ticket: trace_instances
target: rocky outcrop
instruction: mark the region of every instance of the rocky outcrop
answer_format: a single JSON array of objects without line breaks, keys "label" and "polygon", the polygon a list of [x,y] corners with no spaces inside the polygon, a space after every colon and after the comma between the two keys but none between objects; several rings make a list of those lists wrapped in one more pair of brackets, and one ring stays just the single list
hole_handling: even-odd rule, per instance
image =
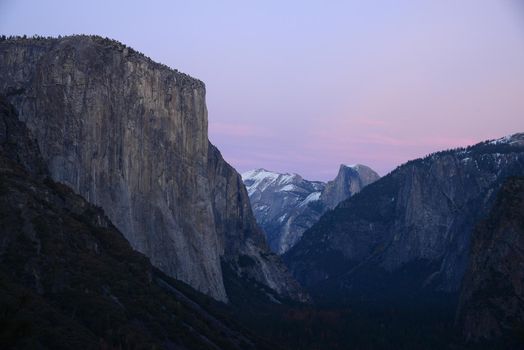
[{"label": "rocky outcrop", "polygon": [[365,186],[379,178],[378,174],[368,167],[361,165],[348,166],[341,165],[337,177],[326,184],[319,181],[307,181],[297,174],[282,174],[261,169],[249,171],[242,174],[243,181],[247,188],[255,217],[266,235],[271,249],[278,254],[283,254],[296,244],[302,236],[303,232],[316,223],[322,214],[328,210],[333,208],[341,201],[360,191]]},{"label": "rocky outcrop", "polygon": [[[510,179],[504,184],[488,217],[477,226],[473,234],[469,264],[463,281],[460,304],[458,312],[458,323],[468,341],[478,341],[506,336],[511,340],[524,331],[524,177]],[[520,349],[524,344],[522,337],[519,344]]]},{"label": "rocky outcrop", "polygon": [[510,137],[480,144],[467,148],[436,153],[424,158],[408,162],[340,204],[332,211],[325,214],[284,257],[297,279],[315,293],[318,297],[330,293],[329,297],[339,300],[371,300],[396,295],[409,298],[424,291],[457,293],[467,265],[471,233],[474,226],[488,211],[499,188],[507,177],[524,174],[524,134],[516,134]]},{"label": "rocky outcrop", "polygon": [[[168,274],[219,300],[227,301],[220,264],[237,260],[242,255],[267,251],[262,234],[256,226],[240,177],[219,155],[207,139],[207,111],[205,103],[205,87],[202,82],[153,61],[118,42],[91,36],[74,36],[60,39],[19,39],[0,42],[0,94],[5,94],[20,113],[20,117],[36,137],[46,165],[52,178],[71,187],[90,202],[101,207],[134,248],[148,256],[153,264]],[[270,285],[289,278],[285,269],[274,267],[269,273],[264,266],[255,264],[248,270],[261,284]],[[296,298],[299,294],[295,284],[276,286],[286,297]],[[256,262],[263,259],[255,255]]]},{"label": "rocky outcrop", "polygon": [[133,249],[100,209],[88,203],[70,189],[47,178],[41,166],[44,162],[39,155],[38,147],[23,124],[19,122],[13,108],[0,97],[0,298],[1,349],[76,349],[135,348],[176,349],[244,349],[267,348],[242,328],[223,321],[228,315],[221,313],[218,303],[171,278],[152,266],[147,258]]},{"label": "rocky outcrop", "polygon": [[349,166],[341,164],[337,175],[335,179],[327,183],[324,190],[321,195],[320,199],[327,209],[334,209],[339,203],[357,193],[365,187],[379,179],[380,177],[377,173],[367,166],[358,164]]}]

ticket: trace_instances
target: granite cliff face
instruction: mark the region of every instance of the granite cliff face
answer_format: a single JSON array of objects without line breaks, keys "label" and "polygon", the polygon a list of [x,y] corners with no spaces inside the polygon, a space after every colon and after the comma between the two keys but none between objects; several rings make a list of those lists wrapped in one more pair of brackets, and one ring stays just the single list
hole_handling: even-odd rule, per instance
[{"label": "granite cliff face", "polygon": [[506,337],[509,341],[514,340],[515,336],[520,336],[518,349],[524,345],[524,283],[524,177],[509,178],[497,195],[497,199],[488,217],[477,226],[473,234],[469,264],[463,282],[457,320],[459,325],[468,341],[478,341]]},{"label": "granite cliff face", "polygon": [[325,183],[318,181],[307,181],[297,174],[281,174],[261,169],[254,170],[243,173],[242,177],[247,189],[255,217],[266,234],[270,248],[278,254],[283,254],[296,244],[302,236],[303,232],[316,223],[322,214],[328,210],[333,208],[341,201],[360,191],[363,187],[377,180],[379,176],[367,166],[361,165],[347,166],[341,164],[337,177],[332,181]]},{"label": "granite cliff face", "polygon": [[[74,36],[61,39],[19,39],[0,42],[0,93],[7,96],[38,141],[45,163],[53,179],[69,186],[92,203],[101,207],[134,248],[148,256],[153,264],[168,274],[219,300],[226,301],[221,264],[231,264],[238,273],[248,274],[264,285],[270,286],[290,298],[299,298],[298,286],[294,283],[284,284],[290,278],[282,265],[267,265],[267,251],[262,234],[256,226],[240,176],[226,163],[207,139],[207,115],[204,83],[154,62],[124,45],[111,40],[88,36]],[[249,255],[256,263],[242,269],[237,266],[239,256]]]},{"label": "granite cliff face", "polygon": [[321,194],[320,199],[327,209],[333,209],[341,202],[347,199],[353,195],[359,192],[366,186],[378,180],[380,177],[377,173],[367,166],[358,164],[349,166],[342,164],[336,177],[334,180],[328,182]]},{"label": "granite cliff face", "polygon": [[425,292],[457,293],[467,265],[471,233],[475,224],[487,213],[500,186],[507,177],[524,174],[524,134],[516,134],[510,137],[483,143],[464,149],[440,152],[418,160],[408,162],[364,189],[358,194],[343,202],[334,210],[325,214],[284,257],[296,278],[320,298],[324,297],[334,299],[340,302],[352,300],[375,300],[387,297],[409,298]]},{"label": "granite cliff face", "polygon": [[18,120],[14,109],[0,95],[0,310],[1,337],[0,344],[1,349],[91,349],[130,348],[179,349],[236,349],[275,348],[261,344],[246,331],[227,320],[228,316],[218,303],[171,278],[152,266],[146,257],[133,250],[121,233],[115,228],[100,208],[91,205],[65,185],[56,183],[48,178],[36,143],[23,123]]},{"label": "granite cliff face", "polygon": [[37,142],[26,127],[23,122],[19,121],[15,108],[6,101],[4,97],[0,96],[0,153],[4,158],[23,168],[25,172],[38,179],[43,179],[49,175],[45,164],[41,157]]}]

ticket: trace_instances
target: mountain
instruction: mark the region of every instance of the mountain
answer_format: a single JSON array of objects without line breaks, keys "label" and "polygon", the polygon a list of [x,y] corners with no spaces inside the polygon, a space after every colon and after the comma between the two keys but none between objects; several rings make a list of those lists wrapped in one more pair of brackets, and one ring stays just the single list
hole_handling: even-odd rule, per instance
[{"label": "mountain", "polygon": [[482,341],[500,338],[504,339],[505,348],[510,348],[509,344],[518,335],[518,342],[513,348],[522,348],[524,344],[524,291],[523,287],[524,277],[524,177],[509,178],[498,194],[495,203],[486,219],[482,220],[473,233],[469,263],[465,275],[461,291],[458,322],[467,340],[472,341]]},{"label": "mountain", "polygon": [[337,177],[332,181],[325,183],[318,181],[309,181],[296,174],[282,174],[261,169],[249,171],[242,174],[242,178],[247,189],[255,217],[266,234],[271,249],[278,254],[283,254],[298,242],[302,236],[303,232],[313,225],[326,210],[332,209],[341,201],[360,191],[365,186],[375,181],[379,178],[378,174],[365,165],[355,165],[351,166],[341,165]]},{"label": "mountain", "polygon": [[429,297],[439,293],[452,305],[456,299],[468,261],[471,234],[476,223],[486,216],[502,183],[510,176],[524,175],[524,134],[516,134],[498,140],[485,142],[463,149],[443,151],[404,164],[340,204],[332,211],[325,213],[315,225],[305,232],[302,239],[283,257],[295,276],[313,295],[319,301],[341,304],[357,302],[370,305],[381,302],[390,303],[402,300],[412,304],[416,298]]},{"label": "mountain", "polygon": [[52,179],[68,186],[91,203],[102,208],[135,249],[149,257],[154,265],[164,272],[221,301],[228,301],[224,285],[222,266],[227,265],[238,277],[245,276],[275,291],[280,297],[301,300],[307,299],[277,256],[271,254],[252,213],[248,196],[239,174],[223,159],[219,151],[208,142],[205,86],[201,81],[157,63],[121,43],[95,36],[72,36],[56,39],[8,39],[0,42],[0,94],[6,95],[37,140],[43,159]]},{"label": "mountain", "polygon": [[347,165],[341,164],[336,178],[333,180],[328,182],[321,194],[320,199],[326,209],[333,209],[342,201],[361,191],[366,186],[378,180],[380,177],[377,173],[367,166],[359,164],[353,165]]},{"label": "mountain", "polygon": [[90,204],[66,186],[50,180],[45,165],[39,154],[38,146],[23,123],[18,120],[14,109],[0,96],[0,310],[0,346],[4,349],[98,349],[121,348],[178,349],[273,349],[234,323],[214,300],[173,279],[154,267],[144,255],[133,250],[127,241],[99,208]]},{"label": "mountain", "polygon": [[254,214],[259,224],[265,233],[271,250],[279,254],[285,252],[299,240],[302,233],[314,223],[322,213],[323,209],[319,201],[320,195],[325,186],[323,182],[309,181],[296,174],[281,174],[261,169],[250,171],[242,174],[242,178],[247,188]]}]

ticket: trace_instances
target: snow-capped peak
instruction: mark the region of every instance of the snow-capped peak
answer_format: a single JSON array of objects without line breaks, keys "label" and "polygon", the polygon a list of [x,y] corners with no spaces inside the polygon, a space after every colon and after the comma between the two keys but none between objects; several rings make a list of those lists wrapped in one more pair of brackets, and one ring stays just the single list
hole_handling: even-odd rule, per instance
[{"label": "snow-capped peak", "polygon": [[242,173],[241,175],[250,196],[257,190],[264,191],[267,187],[271,185],[275,185],[284,186],[291,183],[295,179],[300,177],[296,174],[283,173],[285,174],[269,171],[261,168],[259,169],[252,170]]},{"label": "snow-capped peak", "polygon": [[524,133],[518,133],[510,135],[509,135],[496,139],[489,141],[490,144],[520,144],[524,143]]},{"label": "snow-capped peak", "polygon": [[278,173],[270,171],[268,171],[262,168],[261,168],[253,170],[247,171],[241,174],[241,176],[244,181],[249,180],[262,180],[268,178],[276,179],[279,175]]}]

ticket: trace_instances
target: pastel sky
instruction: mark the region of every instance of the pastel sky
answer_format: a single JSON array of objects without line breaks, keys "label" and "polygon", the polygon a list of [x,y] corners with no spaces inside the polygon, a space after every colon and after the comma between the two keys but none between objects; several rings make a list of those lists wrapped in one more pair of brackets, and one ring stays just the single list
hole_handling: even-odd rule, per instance
[{"label": "pastel sky", "polygon": [[210,140],[220,148],[226,160],[240,171],[261,167],[271,170],[301,173],[305,178],[323,180],[334,177],[340,163],[362,163],[370,166],[383,175],[401,163],[441,149],[462,146],[484,140],[524,131],[524,2],[520,0],[272,1],[92,1],[54,1],[0,0],[0,34],[61,35],[80,33],[102,35],[122,41],[154,59],[203,80],[207,87]]}]

